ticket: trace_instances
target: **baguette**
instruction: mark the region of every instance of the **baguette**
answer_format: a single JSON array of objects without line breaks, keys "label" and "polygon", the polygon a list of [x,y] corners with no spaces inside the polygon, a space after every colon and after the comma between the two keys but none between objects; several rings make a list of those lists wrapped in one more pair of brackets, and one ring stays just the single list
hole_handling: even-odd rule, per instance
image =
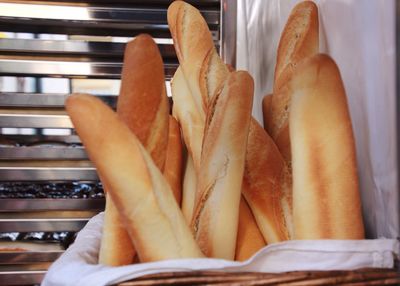
[{"label": "baguette", "polygon": [[[121,213],[122,220],[134,245],[141,262],[148,262],[169,259],[203,257],[202,253],[193,238],[166,180],[138,139],[113,111],[98,99],[89,95],[75,94],[66,99],[66,109],[78,134],[81,139],[90,159],[94,164],[115,205]],[[104,135],[104,130],[107,130],[107,136]]]},{"label": "baguette", "polygon": [[239,220],[237,240],[235,258],[235,260],[242,261],[246,260],[249,258],[259,250],[266,245],[266,243],[258,227],[254,217],[248,205],[243,197],[242,197],[240,201],[239,216]]},{"label": "baguette", "polygon": [[288,121],[289,114],[290,98],[289,94],[285,89],[285,85],[290,79],[297,65],[304,59],[318,53],[319,47],[319,34],[318,9],[314,2],[309,1],[305,1],[299,3],[293,8],[282,33],[278,47],[274,78],[273,94],[271,99],[268,128],[268,132],[276,143],[288,165],[290,168],[291,163],[290,144]]},{"label": "baguette", "polygon": [[120,217],[120,214],[109,193],[104,186],[106,193],[106,202],[104,214],[104,219],[99,256],[99,263],[110,266],[119,266],[133,264],[136,251],[130,238]]},{"label": "baguette", "polygon": [[205,125],[204,110],[198,110],[180,67],[178,67],[171,82],[171,86],[173,101],[173,114],[177,119],[181,127],[183,140],[187,149],[187,159],[185,169],[182,194],[182,211],[188,223],[190,223],[193,214],[194,202],[196,190],[196,181],[197,173],[200,168],[201,152]]},{"label": "baguette", "polygon": [[[167,18],[174,45],[180,66],[174,76],[172,83],[172,91],[174,102],[174,115],[176,112],[178,120],[181,125],[183,137],[191,160],[189,164],[193,163],[194,171],[194,175],[198,177],[201,171],[200,166],[202,148],[205,124],[208,107],[210,101],[219,94],[226,79],[229,73],[229,69],[219,57],[215,48],[211,33],[206,22],[198,10],[194,7],[182,1],[175,1],[169,6],[168,11]],[[197,188],[188,187],[184,188],[182,208],[186,217],[193,215],[193,211],[196,206],[194,199],[197,195]],[[189,181],[185,180],[186,186],[188,186]],[[190,171],[191,165],[187,165]],[[187,174],[191,177],[191,172]]]},{"label": "baguette", "polygon": [[252,119],[249,132],[245,164],[245,169],[242,192],[253,213],[262,234],[267,244],[288,240],[292,232],[292,210],[291,183],[289,174],[285,162],[278,149],[273,141],[258,123],[255,119]]},{"label": "baguette", "polygon": [[[157,46],[151,37],[147,35],[139,35],[132,41],[128,42],[125,48],[120,94],[118,98],[117,109],[117,113],[130,129],[138,138],[150,153],[158,168],[163,171],[166,158],[166,151],[168,140],[168,101],[165,90],[163,63]],[[121,221],[119,212],[108,193],[106,199],[105,217],[103,229],[103,233],[99,257],[99,262],[106,265],[117,266],[132,264],[134,259],[135,251],[130,238]]]},{"label": "baguette", "polygon": [[150,154],[159,170],[163,171],[166,157],[166,152],[168,143],[169,113],[169,105],[166,93],[163,62],[157,45],[149,35],[143,34],[138,36],[126,46],[122,73],[120,93],[117,104],[117,113],[139,140]]},{"label": "baguette", "polygon": [[274,93],[279,91],[286,83],[290,78],[297,64],[304,59],[317,53],[319,49],[319,30],[318,9],[315,3],[311,1],[304,1],[297,4],[292,10],[282,32],[277,51],[277,57],[274,76]]},{"label": "baguette", "polygon": [[198,185],[195,200],[195,209],[191,225],[196,239],[205,256],[233,260],[235,255],[236,239],[237,234],[240,198],[249,125],[250,123],[253,94],[253,80],[247,72],[240,71],[231,73],[221,93],[210,103],[206,122],[201,161],[201,167],[198,179]]},{"label": "baguette", "polygon": [[197,108],[204,121],[210,99],[220,92],[229,73],[228,67],[223,62],[216,51],[211,33],[205,20],[197,9],[191,5],[181,1],[175,1],[169,6],[167,17],[168,23],[173,40],[177,56],[185,78],[194,100]]},{"label": "baguette", "polygon": [[169,184],[170,185],[178,205],[181,205],[182,189],[182,168],[183,162],[182,145],[180,129],[179,124],[173,116],[169,116],[169,132],[168,145],[166,153],[166,157],[165,166],[163,174]]},{"label": "baguette", "polygon": [[190,155],[193,160],[194,167],[197,173],[200,167],[201,150],[205,123],[205,118],[204,111],[196,108],[195,102],[182,71],[181,67],[178,67],[171,82],[171,87],[173,102],[173,114],[179,123],[182,129],[182,134],[184,142]]},{"label": "baguette", "polygon": [[364,233],[358,184],[355,149],[355,144],[345,91],[339,70],[334,61],[327,55],[319,54],[304,61],[295,72],[292,79],[289,83],[290,94],[292,98],[290,118],[290,136],[292,141],[293,171],[294,239],[364,239]]}]

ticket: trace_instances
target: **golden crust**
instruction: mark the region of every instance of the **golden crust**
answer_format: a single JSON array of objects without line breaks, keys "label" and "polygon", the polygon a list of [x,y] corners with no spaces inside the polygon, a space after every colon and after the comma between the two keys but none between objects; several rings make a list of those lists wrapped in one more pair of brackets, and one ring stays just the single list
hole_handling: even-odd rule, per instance
[{"label": "golden crust", "polygon": [[179,206],[181,205],[182,187],[182,183],[183,153],[183,149],[180,130],[179,124],[173,116],[169,116],[169,135],[168,144],[165,167],[163,172],[164,176],[168,182],[174,194],[176,200]]},{"label": "golden crust", "polygon": [[185,168],[183,176],[182,197],[182,201],[181,208],[186,221],[189,226],[192,219],[194,207],[195,197],[197,182],[197,178],[194,166],[193,160],[190,154],[187,154]]},{"label": "golden crust", "polygon": [[229,259],[234,259],[235,252],[239,205],[244,167],[245,152],[247,143],[248,130],[250,122],[253,93],[253,80],[247,72],[233,72],[229,77],[222,91],[209,106],[203,143],[200,172],[198,176],[198,189],[195,200],[195,209],[191,225],[201,249],[208,256]]},{"label": "golden crust", "polygon": [[120,218],[120,214],[118,211],[109,194],[106,194],[106,203],[104,220],[103,227],[101,246],[99,254],[99,263],[110,266],[119,266],[132,264],[136,253],[130,238]]},{"label": "golden crust", "polygon": [[[281,201],[284,197],[282,177],[285,170],[285,163],[278,149],[273,141],[258,123],[253,119],[250,125],[247,149],[246,153],[245,170],[243,180],[243,187],[242,192],[252,211],[265,240],[269,243],[277,242],[290,239],[286,227],[285,216],[281,205]],[[292,217],[289,213],[287,217]],[[291,200],[291,197],[285,199]]]},{"label": "golden crust", "polygon": [[275,68],[273,95],[270,101],[270,108],[268,124],[268,132],[276,143],[290,169],[291,163],[290,139],[289,134],[288,119],[290,111],[290,104],[291,98],[286,85],[299,63],[306,58],[318,53],[319,47],[319,36],[318,9],[315,3],[311,1],[302,1],[293,8],[282,33],[278,47],[277,54],[277,60]]},{"label": "golden crust", "polygon": [[191,5],[181,1],[175,1],[169,6],[167,18],[179,62],[189,88],[196,104],[196,107],[201,114],[203,121],[206,113],[209,100],[215,95],[222,86],[229,72],[228,69],[219,57],[216,51],[211,33],[205,20],[197,9]]},{"label": "golden crust", "polygon": [[174,1],[169,7],[167,17],[177,56],[186,79],[199,111],[207,109],[207,104],[208,98],[206,86],[198,84],[201,78],[205,78],[206,69],[204,69],[209,60],[209,56],[214,47],[212,36],[209,30],[206,22],[198,10],[189,4],[182,1]]},{"label": "golden crust", "polygon": [[166,95],[163,62],[157,46],[153,39],[148,35],[143,34],[138,36],[132,41],[127,43],[125,50],[120,92],[117,105],[117,113],[150,153],[153,159],[160,170],[163,170],[165,162],[166,150],[168,142],[168,122],[169,108],[168,99]]},{"label": "golden crust", "polygon": [[242,197],[240,201],[239,218],[237,241],[236,247],[235,260],[242,261],[246,260],[249,258],[259,250],[266,245],[266,243],[258,227],[254,217],[247,203],[243,197]]},{"label": "golden crust", "polygon": [[189,225],[192,218],[196,188],[196,176],[200,169],[201,151],[203,139],[204,125],[204,117],[201,116],[199,111],[196,107],[196,105],[187,84],[180,67],[178,67],[171,83],[173,102],[173,114],[180,124],[182,132],[182,137],[188,152],[188,157],[186,162],[183,181],[182,200],[182,210]]},{"label": "golden crust", "polygon": [[[127,43],[125,50],[120,93],[117,106],[117,112],[122,120],[139,139],[150,153],[153,159],[160,170],[164,168],[166,157],[166,150],[168,142],[168,101],[165,90],[163,63],[157,46],[154,41],[150,36],[143,34],[137,36],[134,40]],[[127,265],[132,263],[135,251],[127,233],[122,224],[119,213],[110,197],[107,195],[104,228],[99,258],[100,263],[113,266]]]},{"label": "golden crust", "polygon": [[292,142],[293,170],[293,187],[294,229],[295,239],[364,239],[364,230],[361,211],[361,206],[357,174],[355,144],[345,91],[338,68],[332,59],[327,55],[319,54],[304,61],[295,73],[289,85],[292,92],[292,101],[290,119],[290,135]]},{"label": "golden crust", "polygon": [[[203,257],[192,236],[167,182],[137,138],[113,111],[98,99],[87,95],[71,95],[66,102],[66,108],[91,160],[94,164],[115,205],[122,215],[122,220],[137,251],[140,261],[144,262],[177,258]],[[104,130],[107,130],[107,136],[104,136]]]},{"label": "golden crust", "polygon": [[303,59],[318,53],[319,47],[319,30],[318,9],[315,3],[311,1],[302,1],[293,8],[284,28],[282,32],[277,52],[277,60],[275,68],[274,83],[274,93],[279,91],[286,83],[291,76],[297,64]]},{"label": "golden crust", "polygon": [[197,109],[195,103],[184,76],[181,67],[178,68],[175,73],[171,83],[172,95],[174,104],[173,105],[173,114],[181,126],[183,139],[190,155],[193,160],[194,167],[197,173],[200,167],[201,147],[203,139],[204,126],[205,122],[204,112]]}]

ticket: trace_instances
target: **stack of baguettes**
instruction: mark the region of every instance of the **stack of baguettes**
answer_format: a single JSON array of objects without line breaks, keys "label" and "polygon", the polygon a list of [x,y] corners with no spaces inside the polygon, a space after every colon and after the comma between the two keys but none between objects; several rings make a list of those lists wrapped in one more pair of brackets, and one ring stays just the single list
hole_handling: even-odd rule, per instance
[{"label": "stack of baguettes", "polygon": [[278,49],[273,92],[263,100],[264,128],[251,116],[253,93],[253,80],[247,72],[231,70],[218,56],[207,24],[197,9],[182,1],[174,1],[168,9],[168,22],[180,65],[172,80],[173,109],[171,117],[166,95],[162,59],[155,43],[148,35],[140,35],[126,45],[121,86],[116,113],[95,97],[89,95],[77,94],[69,96],[66,102],[66,109],[106,189],[106,207],[99,263],[115,266],[166,259],[204,257],[244,260],[267,244],[292,239],[362,239],[364,235],[356,166],[354,141],[345,92],[339,71],[333,60],[326,55],[318,54],[318,12],[315,3],[304,1],[295,6],[282,33]]}]

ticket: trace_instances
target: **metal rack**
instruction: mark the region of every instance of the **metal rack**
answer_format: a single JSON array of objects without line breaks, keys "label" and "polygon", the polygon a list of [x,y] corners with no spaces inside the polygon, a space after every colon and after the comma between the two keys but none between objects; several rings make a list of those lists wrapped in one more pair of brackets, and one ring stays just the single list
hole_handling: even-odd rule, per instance
[{"label": "metal rack", "polygon": [[[157,42],[165,64],[165,73],[167,82],[173,76],[178,64],[168,29],[166,18],[167,8],[171,0],[140,1],[136,0],[70,0],[56,1],[47,0],[43,1],[0,1],[0,31],[6,32],[33,33],[33,39],[0,39],[0,76],[31,77],[39,82],[42,77],[72,79],[119,79],[122,67],[123,53],[126,40],[140,33],[148,33],[161,41]],[[65,93],[43,93],[39,87],[33,92],[0,92],[0,188],[20,183],[23,188],[29,184],[53,184],[55,189],[60,184],[98,183],[98,177],[83,148],[64,109],[64,101],[69,91]],[[23,198],[10,198],[2,196],[0,200],[0,233],[11,232],[78,232],[92,216],[104,208],[104,197],[70,198],[59,197]],[[48,266],[64,251],[16,251],[0,252],[0,284],[18,285],[40,283]],[[187,1],[198,7],[208,23],[216,44],[224,60],[234,66],[235,58],[236,1],[218,0]],[[100,98],[112,107],[116,105],[116,94],[98,94]],[[36,36],[41,34],[62,34],[67,36],[64,40],[41,39]],[[31,133],[10,134],[4,131],[10,128],[17,130],[29,127]],[[44,133],[44,129],[49,130],[60,129],[66,131],[60,135]],[[112,40],[119,36],[117,43]]]}]

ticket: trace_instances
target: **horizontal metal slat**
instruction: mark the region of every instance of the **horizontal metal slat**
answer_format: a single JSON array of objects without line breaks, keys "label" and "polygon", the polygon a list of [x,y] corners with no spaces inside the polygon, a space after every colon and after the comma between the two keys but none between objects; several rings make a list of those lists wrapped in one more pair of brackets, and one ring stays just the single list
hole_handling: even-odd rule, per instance
[{"label": "horizontal metal slat", "polygon": [[95,168],[58,168],[52,167],[46,168],[34,167],[36,168],[22,167],[0,167],[0,180],[3,181],[98,181],[99,179]]},{"label": "horizontal metal slat", "polygon": [[22,107],[26,106],[35,107],[51,107],[60,108],[64,107],[64,103],[66,98],[67,98],[68,94],[55,94],[33,93],[28,93],[6,92],[0,92],[0,106],[7,107]]},{"label": "horizontal metal slat", "polygon": [[105,205],[105,199],[0,199],[0,212],[13,212],[36,211],[61,210],[103,210]]},{"label": "horizontal metal slat", "polygon": [[[89,219],[95,215],[100,211],[98,210],[50,210],[46,211],[37,211],[15,212],[0,212],[0,219],[6,219],[10,221],[19,220],[35,220],[39,219],[46,220],[65,219],[69,220],[78,219]],[[34,232],[38,232],[37,230]],[[31,249],[33,248],[28,248]]]},{"label": "horizontal metal slat", "polygon": [[[78,21],[114,22],[142,23],[155,24],[167,23],[167,11],[166,7],[146,7],[141,5],[137,6],[104,6],[97,6],[63,5],[62,4],[54,5],[49,5],[41,3],[28,3],[26,2],[12,3],[0,1],[0,6],[1,10],[0,15],[6,17],[18,18],[39,19],[71,20]],[[206,9],[200,11],[206,21],[209,25],[216,25],[220,23],[219,11],[215,10]]]},{"label": "horizontal metal slat", "polygon": [[2,133],[0,137],[0,144],[11,145],[32,145],[49,143],[56,144],[68,144],[72,145],[77,144],[81,144],[79,136],[75,135],[54,136],[40,135],[11,135]]},{"label": "horizontal metal slat", "polygon": [[[44,5],[8,3],[0,3],[0,29],[6,31],[20,31],[36,33],[48,33],[65,34],[129,36],[131,37],[138,33],[149,33],[155,37],[170,37],[167,21],[167,8],[162,8],[158,9],[154,7],[150,8],[116,7],[88,7],[63,5]],[[217,33],[220,18],[219,11],[211,10],[201,10],[202,14],[209,25],[210,29]]]},{"label": "horizontal metal slat", "polygon": [[107,62],[78,62],[62,61],[30,60],[8,59],[0,59],[0,74],[16,76],[42,76],[76,78],[111,78],[116,79],[120,78],[122,63],[116,62],[111,63]]},{"label": "horizontal metal slat", "polygon": [[67,115],[50,115],[20,114],[0,114],[0,127],[27,128],[74,128],[70,119]]},{"label": "horizontal metal slat", "polygon": [[[0,265],[3,264],[22,264],[33,263],[48,262],[52,262],[56,260],[64,251],[39,252],[29,251],[21,251],[13,252],[0,252]],[[1,278],[1,271],[0,273],[0,280]]]},{"label": "horizontal metal slat", "polygon": [[41,270],[43,271],[5,271],[0,272],[0,281],[1,281],[3,285],[25,285],[40,284],[42,281],[46,272],[47,271]]},{"label": "horizontal metal slat", "polygon": [[72,160],[76,160],[89,159],[83,147],[68,147],[52,146],[44,147],[40,146],[28,147],[26,146],[18,147],[0,146],[0,160],[63,160],[67,159]]},{"label": "horizontal metal slat", "polygon": [[[74,56],[83,56],[91,58],[98,57],[105,57],[110,58],[110,57],[122,59],[126,43],[108,42],[97,42],[74,40],[65,41],[63,40],[50,40],[28,39],[0,39],[0,54],[17,54],[40,55],[51,55]],[[176,56],[174,48],[172,44],[158,44],[158,47],[163,58],[175,58]]]},{"label": "horizontal metal slat", "polygon": [[[74,78],[99,78],[120,79],[122,68],[122,62],[83,62],[61,61],[35,60],[5,59],[0,59],[0,74],[11,76],[31,76],[36,77],[40,76]],[[164,63],[164,70],[166,79],[171,79],[178,65],[177,63]]]},{"label": "horizontal metal slat", "polygon": [[0,232],[30,232],[37,231],[44,232],[67,231],[78,231],[84,227],[88,220],[88,218],[72,218],[64,219],[58,218],[56,219],[0,219]]},{"label": "horizontal metal slat", "polygon": [[[68,96],[68,94],[56,93],[26,93],[0,92],[0,106],[7,107],[38,107],[59,108],[63,108],[65,100]],[[113,95],[99,95],[98,98],[99,98],[115,109],[117,100],[117,96]]]},{"label": "horizontal metal slat", "polygon": [[[40,2],[44,2],[50,4],[60,2],[64,3],[83,4],[83,5],[88,4],[105,4],[114,5],[122,3],[128,5],[138,5],[136,4],[142,5],[144,4],[144,0],[40,0]],[[220,4],[220,0],[186,0],[186,2],[196,6],[196,7],[211,6],[218,6]],[[175,0],[146,0],[144,5],[163,5],[167,6]],[[28,3],[33,0],[19,0],[19,2],[23,2]]]},{"label": "horizontal metal slat", "polygon": [[147,33],[155,37],[169,38],[170,36],[167,24],[160,24],[122,23],[111,23],[91,21],[82,22],[84,21],[66,20],[62,21],[53,19],[37,19],[15,18],[0,16],[0,30],[10,32],[22,32],[39,34],[43,33],[54,34],[85,35],[102,35],[125,36],[127,37],[134,36],[141,33]]}]

